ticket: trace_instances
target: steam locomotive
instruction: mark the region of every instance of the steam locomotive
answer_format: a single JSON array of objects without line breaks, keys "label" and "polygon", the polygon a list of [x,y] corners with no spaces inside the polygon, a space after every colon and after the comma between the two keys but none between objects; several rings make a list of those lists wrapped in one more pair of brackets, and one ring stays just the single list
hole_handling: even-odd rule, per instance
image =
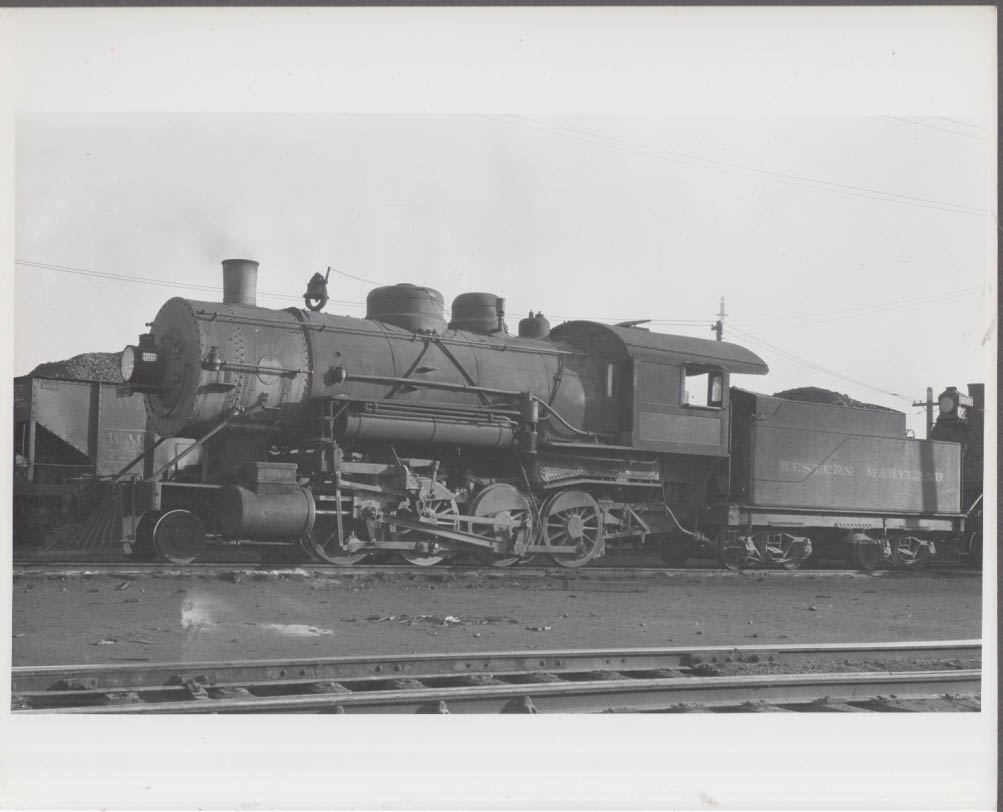
[{"label": "steam locomotive", "polygon": [[[454,299],[448,324],[440,292],[404,283],[371,290],[364,319],[325,314],[328,281],[317,273],[309,283],[302,308],[268,309],[256,305],[257,262],[235,259],[223,261],[224,295],[221,303],[172,298],[163,305],[146,334],[121,354],[122,395],[144,394],[149,428],[143,475],[120,478],[125,550],[133,558],[191,562],[209,542],[250,543],[342,565],[391,552],[422,566],[469,554],[495,566],[507,566],[545,555],[563,567],[579,567],[618,547],[656,549],[667,563],[677,566],[704,546],[732,568],[758,563],[794,568],[837,548],[849,550],[858,566],[870,568],[886,557],[919,562],[934,554],[958,555],[966,517],[961,504],[961,447],[958,443],[907,439],[901,413],[792,402],[732,387],[732,375],[765,375],[768,366],[750,350],[727,342],[649,332],[638,322],[613,325],[573,320],[552,328],[541,312],[520,320],[517,336],[507,333],[503,299],[488,293],[465,293]],[[167,463],[154,467],[154,449],[167,438],[188,438],[188,445]]]}]

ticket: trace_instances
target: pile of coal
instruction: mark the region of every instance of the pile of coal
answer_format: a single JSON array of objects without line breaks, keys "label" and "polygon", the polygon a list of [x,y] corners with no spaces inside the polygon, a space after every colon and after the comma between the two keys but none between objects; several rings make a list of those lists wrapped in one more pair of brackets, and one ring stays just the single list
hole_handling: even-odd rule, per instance
[{"label": "pile of coal", "polygon": [[120,364],[121,353],[83,353],[66,360],[39,364],[31,373],[32,376],[76,380],[98,381],[112,383],[121,383]]},{"label": "pile of coal", "polygon": [[803,402],[874,409],[889,412],[896,412],[896,410],[879,405],[859,401],[845,394],[817,387],[810,386],[790,389],[774,393],[774,397]]}]

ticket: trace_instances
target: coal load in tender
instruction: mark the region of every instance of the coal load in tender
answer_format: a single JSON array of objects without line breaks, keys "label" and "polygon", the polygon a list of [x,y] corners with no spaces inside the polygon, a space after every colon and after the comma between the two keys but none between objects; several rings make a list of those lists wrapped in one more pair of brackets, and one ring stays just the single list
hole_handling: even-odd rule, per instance
[{"label": "coal load in tender", "polygon": [[120,364],[121,353],[83,353],[66,360],[42,363],[35,368],[30,374],[37,377],[95,381],[114,383],[121,383]]},{"label": "coal load in tender", "polygon": [[775,393],[774,397],[803,402],[874,409],[889,412],[896,412],[896,410],[879,405],[859,401],[845,394],[817,387],[808,386],[790,389]]}]

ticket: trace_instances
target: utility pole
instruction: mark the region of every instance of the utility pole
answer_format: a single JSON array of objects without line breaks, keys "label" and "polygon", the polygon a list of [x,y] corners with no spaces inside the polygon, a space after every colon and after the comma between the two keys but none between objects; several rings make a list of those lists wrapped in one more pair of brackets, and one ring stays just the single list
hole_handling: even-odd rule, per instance
[{"label": "utility pole", "polygon": [[926,439],[930,439],[934,422],[933,411],[935,403],[933,399],[933,389],[927,386],[926,393],[926,401],[920,402],[913,402],[911,406],[925,406],[926,410]]},{"label": "utility pole", "polygon": [[720,300],[719,320],[715,324],[711,326],[711,330],[716,333],[716,340],[720,342],[723,336],[723,331],[724,319],[726,315],[725,310],[725,300],[723,295]]}]

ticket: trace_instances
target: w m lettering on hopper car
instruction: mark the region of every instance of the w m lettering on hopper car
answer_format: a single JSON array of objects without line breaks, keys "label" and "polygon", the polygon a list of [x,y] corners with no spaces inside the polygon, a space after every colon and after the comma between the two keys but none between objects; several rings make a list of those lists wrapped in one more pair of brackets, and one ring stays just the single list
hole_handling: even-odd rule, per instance
[{"label": "w m lettering on hopper car", "polygon": [[152,431],[161,438],[189,438],[182,456],[198,452],[198,465],[145,463],[144,474],[119,478],[125,548],[135,558],[191,562],[209,542],[251,543],[345,565],[389,551],[422,566],[469,554],[497,566],[511,565],[544,555],[565,567],[579,567],[617,547],[656,549],[669,564],[680,564],[700,547],[712,548],[727,566],[759,564],[794,567],[836,547],[854,550],[858,564],[870,567],[888,554],[909,561],[961,555],[967,506],[962,501],[960,444],[906,438],[904,414],[797,402],[733,388],[732,375],[765,375],[768,366],[750,350],[727,342],[653,333],[637,325],[571,321],[552,328],[541,313],[522,320],[518,335],[508,334],[503,299],[484,292],[457,296],[447,324],[441,293],[405,283],[371,291],[364,320],[318,312],[327,300],[326,280],[315,274],[305,297],[307,307],[276,310],[256,306],[257,262],[225,260],[223,302],[171,298],[163,305],[146,334],[122,354],[123,395],[142,394]]}]

